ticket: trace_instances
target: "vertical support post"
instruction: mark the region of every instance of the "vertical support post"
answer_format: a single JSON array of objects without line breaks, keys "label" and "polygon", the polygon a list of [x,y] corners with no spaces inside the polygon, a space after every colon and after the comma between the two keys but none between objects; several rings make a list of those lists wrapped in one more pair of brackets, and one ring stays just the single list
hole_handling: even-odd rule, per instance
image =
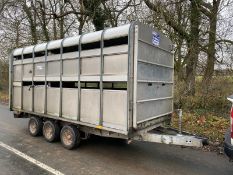
[{"label": "vertical support post", "polygon": [[81,46],[82,42],[82,38],[84,34],[82,34],[79,39],[78,52],[79,52],[78,59],[78,110],[77,121],[80,121],[81,109],[81,77],[80,79],[81,75],[81,52],[82,48]]},{"label": "vertical support post", "polygon": [[[173,48],[173,44],[171,47],[172,59],[172,66],[173,64],[172,73],[172,105],[173,103],[174,102],[173,98],[174,100],[174,87],[175,89],[174,84],[174,61],[175,57]],[[172,106],[172,112],[174,110],[174,106],[173,104]]]},{"label": "vertical support post", "polygon": [[33,56],[32,60],[33,58],[32,67],[32,112],[34,112],[34,86],[35,88],[34,83],[35,69],[34,58],[35,60],[35,47],[38,45],[36,45],[33,47],[32,58]]},{"label": "vertical support post", "polygon": [[44,60],[45,66],[45,80],[44,91],[45,89],[44,96],[44,114],[48,113],[47,112],[47,73],[48,65],[47,61],[48,51],[48,47],[49,41],[46,45],[45,52],[45,62]]},{"label": "vertical support post", "polygon": [[[137,65],[138,47],[137,49],[138,41],[138,28],[135,24],[135,22],[130,25],[128,37],[128,72],[127,91],[127,99],[128,105],[127,110],[128,108],[128,113],[127,118],[128,116],[128,122],[131,116],[131,119],[132,127],[137,128],[136,112],[137,88]],[[130,41],[133,39],[133,45],[131,46],[131,45]],[[133,36],[131,36],[131,32],[132,30],[134,31]],[[134,47],[133,48],[132,50],[133,54],[131,55],[131,47]],[[132,111],[132,113],[130,116],[130,111]],[[129,127],[129,121],[128,123],[128,129]],[[131,28],[135,27],[134,28],[134,29]]]},{"label": "vertical support post", "polygon": [[103,51],[104,45],[104,34],[106,30],[107,29],[104,29],[101,34],[101,39],[100,44],[101,48],[100,69],[100,81],[99,85],[100,91],[100,110],[99,123],[99,127],[102,127],[103,125],[103,81],[104,65],[104,55]]},{"label": "vertical support post", "polygon": [[131,44],[130,46],[131,37],[130,32],[133,24],[131,22],[128,32],[128,63],[127,78],[127,126],[126,124],[127,128],[127,132],[129,127],[128,125],[129,123],[130,110],[129,109],[131,104],[130,95],[130,74],[131,74],[130,72],[132,71],[130,66],[131,62],[130,60],[131,58]]},{"label": "vertical support post", "polygon": [[179,134],[182,134],[182,109],[177,109],[178,114],[179,118]]},{"label": "vertical support post", "polygon": [[23,63],[24,57],[23,53],[25,48],[22,49],[21,58],[21,111],[23,108],[23,76],[24,68]]},{"label": "vertical support post", "polygon": [[9,56],[9,107],[11,111],[13,107],[13,100],[12,102],[13,98],[13,73],[14,75],[13,68],[13,51]]},{"label": "vertical support post", "polygon": [[59,117],[62,117],[62,96],[63,92],[62,85],[63,68],[63,45],[65,38],[64,38],[61,43],[60,52],[60,91],[59,106]]}]

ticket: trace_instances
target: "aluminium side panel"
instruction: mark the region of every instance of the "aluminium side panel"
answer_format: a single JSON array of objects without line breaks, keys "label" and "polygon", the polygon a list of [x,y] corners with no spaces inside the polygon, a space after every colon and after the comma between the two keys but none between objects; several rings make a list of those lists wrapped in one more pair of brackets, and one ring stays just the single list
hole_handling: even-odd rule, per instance
[{"label": "aluminium side panel", "polygon": [[21,90],[22,84],[21,82],[23,74],[22,76],[22,62],[21,60],[13,61],[13,57],[12,59],[12,70],[13,68],[12,72],[13,76],[12,74],[12,107],[15,109],[21,109],[22,103],[21,98],[22,98],[21,94]]},{"label": "aluminium side panel", "polygon": [[55,116],[59,116],[59,106],[60,108],[59,104],[60,92],[60,88],[47,87],[47,114]]},{"label": "aluminium side panel", "polygon": [[173,68],[174,70],[173,61],[172,44],[170,40],[166,38],[163,34],[156,30],[148,27],[144,25],[139,25],[138,51],[137,66],[136,104],[136,126],[142,123],[149,121],[171,114],[173,110]]},{"label": "aluminium side panel", "polygon": [[[81,49],[80,57],[81,55],[80,63],[81,71],[80,69],[81,76],[98,76],[99,78],[100,72],[100,54],[101,49],[99,48],[96,49],[82,50]],[[88,81],[90,81],[89,79]],[[84,41],[85,43],[85,40]]]},{"label": "aluminium side panel", "polygon": [[[103,126],[109,128],[115,129],[126,132],[128,131],[128,106],[127,97],[128,91],[123,89],[103,89]],[[120,45],[106,46],[103,47],[103,82],[123,82],[128,83],[129,53],[128,55],[129,47],[129,42]],[[112,37],[107,35],[107,38],[104,37],[104,41],[107,41],[113,39]],[[128,28],[126,32],[128,37],[129,30]],[[106,29],[106,34],[108,31]]]},{"label": "aluminium side panel", "polygon": [[125,90],[103,90],[103,126],[120,130],[127,131],[127,91]]},{"label": "aluminium side panel", "polygon": [[23,86],[23,109],[27,111],[32,111],[32,91],[31,86]]},{"label": "aluminium side panel", "polygon": [[13,81],[15,82],[16,81],[20,82],[21,81],[22,73],[22,64],[16,64],[18,65],[13,65],[13,73],[14,71],[13,76]]},{"label": "aluminium side panel", "polygon": [[34,112],[40,113],[44,113],[44,104],[45,90],[44,85],[39,85],[41,86],[34,86]]},{"label": "aluminium side panel", "polygon": [[77,77],[78,75],[79,65],[79,61],[78,63],[77,59],[64,59],[63,62],[63,74],[61,74],[65,77]]},{"label": "aluminium side panel", "polygon": [[105,55],[104,58],[104,75],[127,75],[128,69],[128,54],[118,54],[116,55]]},{"label": "aluminium side panel", "polygon": [[45,63],[43,62],[39,63],[36,63],[34,64],[35,68],[34,66],[35,73],[35,77],[39,76],[44,77],[45,75]]},{"label": "aluminium side panel", "polygon": [[98,125],[99,124],[100,112],[100,90],[98,89],[81,89],[81,102],[80,121],[87,123],[94,124],[94,125]]},{"label": "aluminium side panel", "polygon": [[21,86],[14,86],[13,84],[13,108],[17,109],[21,109]]},{"label": "aluminium side panel", "polygon": [[109,81],[109,82],[118,81],[122,82],[123,81],[127,81],[128,65],[128,44],[124,44],[122,45],[117,46],[105,47],[103,49],[104,61],[103,80],[104,82]]},{"label": "aluminium side panel", "polygon": [[23,80],[25,81],[29,80],[32,81],[32,74],[33,64],[24,64],[23,67],[24,65],[23,72]]},{"label": "aluminium side panel", "polygon": [[62,91],[62,117],[67,118],[65,119],[77,120],[78,112],[78,107],[77,109],[78,103],[78,89],[76,88],[63,88]]},{"label": "aluminium side panel", "polygon": [[79,65],[78,56],[79,58],[79,52],[70,52],[66,53],[63,53],[62,60],[63,67],[62,72],[62,77],[63,79],[68,77],[68,78],[72,79],[72,80],[76,78],[76,80],[78,79]]},{"label": "aluminium side panel", "polygon": [[[22,74],[23,76],[22,81],[32,81],[32,71],[33,59],[31,58],[24,58],[22,62],[23,69],[21,70],[23,70]],[[26,47],[24,50],[25,51],[27,51]]]},{"label": "aluminium side panel", "polygon": [[47,62],[48,66],[47,75],[47,77],[59,77],[60,73],[60,61],[51,61]]},{"label": "aluminium side panel", "polygon": [[100,73],[100,66],[96,66],[99,65],[100,65],[100,57],[84,57],[86,58],[81,58],[81,75],[99,75]]}]

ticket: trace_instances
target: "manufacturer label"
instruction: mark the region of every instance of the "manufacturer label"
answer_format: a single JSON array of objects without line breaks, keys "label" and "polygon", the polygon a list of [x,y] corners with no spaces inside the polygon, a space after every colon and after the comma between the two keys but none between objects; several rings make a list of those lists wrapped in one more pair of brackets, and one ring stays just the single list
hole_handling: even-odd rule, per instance
[{"label": "manufacturer label", "polygon": [[160,42],[160,35],[156,32],[152,32],[152,44],[156,46],[159,46]]}]

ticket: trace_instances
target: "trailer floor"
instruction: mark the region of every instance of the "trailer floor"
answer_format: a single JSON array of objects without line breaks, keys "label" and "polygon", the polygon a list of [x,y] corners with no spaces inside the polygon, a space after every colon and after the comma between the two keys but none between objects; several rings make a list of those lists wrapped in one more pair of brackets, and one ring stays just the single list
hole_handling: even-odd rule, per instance
[{"label": "trailer floor", "polygon": [[[88,140],[83,142],[79,149],[72,151],[65,150],[60,143],[47,143],[42,137],[34,138],[30,136],[27,131],[27,119],[14,119],[12,113],[8,111],[6,106],[0,105],[0,141],[42,163],[64,174],[100,174],[104,175],[115,174],[124,174],[141,175],[148,174],[161,175],[165,174],[176,175],[205,175],[209,174],[214,175],[224,174],[229,175],[233,174],[233,163],[228,162],[227,156],[219,155],[213,152],[206,152],[189,148],[183,148],[159,144],[135,142],[129,145],[124,144],[122,140],[97,137],[92,137]],[[0,174],[8,175],[9,174],[50,174],[49,172],[8,150],[0,146]]]}]

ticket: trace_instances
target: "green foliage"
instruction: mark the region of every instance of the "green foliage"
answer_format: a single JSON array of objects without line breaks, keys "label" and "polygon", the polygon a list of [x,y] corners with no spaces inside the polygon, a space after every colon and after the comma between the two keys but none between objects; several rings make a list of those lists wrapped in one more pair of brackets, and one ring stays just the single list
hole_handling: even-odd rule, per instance
[{"label": "green foliage", "polygon": [[1,61],[0,59],[0,90],[8,90],[8,74],[9,76],[8,68],[9,70],[8,66],[8,63],[4,62],[6,61]]},{"label": "green foliage", "polygon": [[[229,118],[222,117],[216,116],[210,113],[206,113],[202,115],[201,115],[197,113],[184,112],[182,122],[182,130],[192,133],[194,133],[200,136],[206,137],[208,138],[210,142],[216,143],[216,142],[220,144],[223,142],[225,132],[229,127],[230,123],[229,122]],[[175,115],[172,118],[172,127],[177,128],[178,128],[178,117],[179,116]]]},{"label": "green foliage", "polygon": [[9,99],[8,94],[8,92],[4,90],[0,89],[0,103],[4,103],[7,104]]},{"label": "green foliage", "polygon": [[104,25],[107,18],[107,17],[104,10],[101,7],[101,0],[92,0],[90,1],[83,1],[84,3],[85,8],[90,12],[90,16],[91,16],[93,24],[94,24],[96,31],[104,29]]},{"label": "green foliage", "polygon": [[[181,81],[181,82],[176,81],[174,93],[174,102],[175,108],[181,108],[184,110],[182,124],[183,130],[202,136],[207,137],[209,141],[217,145],[222,144],[225,131],[229,128],[230,124],[229,119],[231,104],[227,99],[229,95],[233,94],[233,77],[227,76],[222,76],[214,77],[208,90],[204,92],[201,85],[202,81],[202,76],[196,77],[196,92],[194,96],[190,96],[186,95],[185,82]],[[174,115],[171,122],[172,127],[178,128],[178,116]]]},{"label": "green foliage", "polygon": [[233,78],[228,76],[219,76],[217,77],[213,77],[213,81],[212,79],[211,85],[206,92],[203,92],[202,86],[201,83],[201,78],[199,77],[197,78],[196,83],[196,92],[194,96],[190,96],[186,95],[185,90],[185,83],[183,82],[177,82],[176,80],[175,89],[174,95],[175,97],[174,102],[175,108],[181,108],[187,111],[192,111],[198,114],[212,113],[213,114],[217,116],[224,116],[224,117],[228,116],[231,104],[226,98],[232,94],[233,94]]}]

